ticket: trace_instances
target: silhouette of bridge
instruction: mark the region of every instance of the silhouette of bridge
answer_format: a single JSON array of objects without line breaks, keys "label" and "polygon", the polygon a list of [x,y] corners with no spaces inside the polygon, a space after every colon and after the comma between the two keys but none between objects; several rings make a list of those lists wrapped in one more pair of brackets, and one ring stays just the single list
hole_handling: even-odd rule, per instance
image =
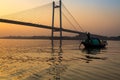
[{"label": "silhouette of bridge", "polygon": [[[24,18],[21,19],[23,20],[15,20],[12,18],[13,19],[4,18],[0,18],[0,22],[13,24],[20,25],[28,26],[40,28],[44,29],[48,29],[51,30],[52,33],[51,34],[52,39],[51,37],[52,41],[52,47],[54,47],[54,32],[60,32],[60,49],[62,46],[62,32],[66,32],[78,34],[78,35],[85,34],[84,31],[77,21],[72,15],[69,11],[65,6],[66,5],[62,4],[62,0],[60,0],[59,3],[60,4],[56,4],[54,0],[52,4],[53,5],[52,8],[52,16],[51,14],[52,18],[52,25],[50,26],[43,24],[39,23],[39,24],[33,22],[27,21],[23,21]],[[77,30],[75,30],[63,28],[62,22],[63,14],[64,16],[68,22],[73,26],[71,27],[73,27]],[[60,22],[59,27],[60,25],[59,29],[58,26],[55,26],[55,10],[58,9],[59,9],[59,15],[60,13],[59,17],[60,19],[59,22],[60,20],[59,24]],[[68,18],[63,12],[65,11],[62,11],[62,8],[64,8],[70,16],[71,17],[73,17],[69,19],[69,16]],[[74,21],[79,27],[82,31],[77,31],[79,30],[75,28],[77,27],[72,24],[72,23]],[[35,11],[30,11],[30,13],[33,13],[32,15],[35,13],[33,12]],[[39,10],[39,8],[34,8],[33,10],[35,9]],[[73,21],[71,21],[69,20],[72,19],[73,19]],[[30,14],[29,19],[31,16]],[[39,15],[40,16],[39,14],[37,17],[37,19]],[[41,12],[43,12],[42,10]],[[13,15],[15,15],[14,13]],[[45,15],[44,13],[43,15]],[[24,16],[26,16],[25,14]],[[20,13],[21,15],[21,12]],[[27,15],[28,17],[28,14]]]},{"label": "silhouette of bridge", "polygon": [[[51,26],[50,25],[49,26],[44,24],[41,24],[41,22],[38,24],[38,23],[34,23],[29,21],[23,21],[18,19],[18,20],[15,20],[14,18],[9,19],[9,18],[4,18],[4,17],[3,18],[0,18],[0,22],[3,22],[3,23],[17,24],[18,25],[32,26],[32,27],[43,28],[43,29],[49,29],[49,30],[52,30],[53,29],[53,31],[60,31],[60,30],[64,32],[75,33],[75,34],[84,34],[84,32],[82,32],[83,30],[75,18],[73,17],[72,14],[69,12],[69,10],[65,7],[65,5],[62,3],[62,0],[60,0],[59,5],[58,4],[55,4],[55,2],[53,1],[53,7],[52,8],[53,8],[52,10],[54,11],[53,11],[51,16],[52,16],[52,25]],[[74,21],[76,22],[75,24],[77,24],[81,28],[82,31],[80,31],[77,29],[76,30],[68,29],[62,27],[62,15],[65,16],[65,18],[68,20],[69,24],[71,24],[72,27],[74,27],[74,29],[75,29],[76,26],[75,26],[72,24],[72,21],[69,20],[73,18]],[[59,12],[60,12],[60,28],[58,28],[58,26],[54,26],[55,23],[54,22],[55,20],[54,20],[54,17],[55,15],[54,14],[55,14],[55,9],[57,8],[58,9],[59,8],[60,10]],[[62,8],[65,8],[65,9],[72,18],[68,17],[64,14],[64,11],[62,10]],[[29,18],[31,18],[31,15],[27,14],[27,12],[23,12],[23,13],[26,13],[26,15],[23,16],[19,16],[19,17],[23,17],[22,19],[24,19],[24,17],[26,17],[26,15],[28,16],[29,15]],[[34,15],[35,16],[36,14],[34,14],[34,11],[30,11],[29,9],[30,13],[33,13],[32,15]],[[37,17],[39,21],[39,17],[40,15],[37,15]],[[41,6],[37,8],[39,10],[40,7],[42,7],[43,8],[43,6]],[[16,14],[11,14],[14,15],[17,18],[18,16],[16,16]],[[51,2],[49,7],[52,6],[51,3]],[[33,10],[36,9],[36,8],[33,8]],[[46,13],[50,14],[47,11]],[[44,11],[40,11],[40,13]],[[18,13],[21,14],[21,12]],[[45,15],[45,14],[42,14],[42,15]],[[44,6],[45,7],[46,5]],[[49,10],[47,9],[47,10]],[[70,27],[70,26],[68,25]],[[48,5],[48,4],[47,4]],[[44,10],[44,9],[43,10]],[[27,11],[27,10],[26,10]],[[38,13],[39,14],[39,13]],[[70,18],[70,19],[69,18]],[[36,21],[36,20],[35,20]]]},{"label": "silhouette of bridge", "polygon": [[[35,27],[40,28],[52,30],[52,27],[47,25],[36,24],[27,22],[24,22],[12,20],[4,19],[0,19],[0,22],[13,24],[22,25]],[[62,28],[62,31],[71,33],[84,34],[85,34],[85,33],[73,30],[67,29]],[[60,28],[56,27],[54,27],[54,31],[60,31]]]}]

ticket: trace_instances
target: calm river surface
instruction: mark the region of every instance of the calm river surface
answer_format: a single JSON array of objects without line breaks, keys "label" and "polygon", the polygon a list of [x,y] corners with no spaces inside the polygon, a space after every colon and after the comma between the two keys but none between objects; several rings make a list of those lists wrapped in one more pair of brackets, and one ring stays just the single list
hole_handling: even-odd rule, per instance
[{"label": "calm river surface", "polygon": [[78,48],[80,41],[66,41],[68,40],[63,41],[63,46],[62,50],[58,48],[59,44],[59,42],[57,41],[55,41],[55,45],[54,52],[51,48],[51,42],[47,40],[28,40],[20,39],[22,40],[16,39],[0,39],[0,80],[120,80],[120,41],[108,41],[108,45],[109,44],[106,49],[99,49],[85,50],[82,45],[80,49]]}]

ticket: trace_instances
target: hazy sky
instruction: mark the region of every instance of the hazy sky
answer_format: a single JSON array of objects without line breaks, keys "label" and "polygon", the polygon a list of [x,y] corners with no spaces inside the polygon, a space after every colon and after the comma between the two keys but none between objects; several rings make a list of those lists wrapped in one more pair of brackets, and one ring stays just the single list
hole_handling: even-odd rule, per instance
[{"label": "hazy sky", "polygon": [[[63,2],[69,10],[77,20],[83,27],[84,30],[85,28],[85,31],[88,31],[92,33],[103,35],[112,36],[116,36],[120,35],[120,0],[63,0]],[[0,16],[1,16],[16,12],[28,9],[45,4],[52,2],[54,0],[0,0]],[[47,34],[43,32],[46,30],[33,28],[26,27],[22,27],[18,25],[9,24],[1,23],[0,24],[0,36],[17,35],[43,35]]]}]

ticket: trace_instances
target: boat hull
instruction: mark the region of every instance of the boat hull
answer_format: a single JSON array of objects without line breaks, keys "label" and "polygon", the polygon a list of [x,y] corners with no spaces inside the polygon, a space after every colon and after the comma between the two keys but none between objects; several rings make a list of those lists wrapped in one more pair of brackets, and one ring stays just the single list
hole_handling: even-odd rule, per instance
[{"label": "boat hull", "polygon": [[106,44],[102,44],[96,45],[90,44],[83,42],[82,43],[85,47],[86,48],[105,48],[106,46]]}]

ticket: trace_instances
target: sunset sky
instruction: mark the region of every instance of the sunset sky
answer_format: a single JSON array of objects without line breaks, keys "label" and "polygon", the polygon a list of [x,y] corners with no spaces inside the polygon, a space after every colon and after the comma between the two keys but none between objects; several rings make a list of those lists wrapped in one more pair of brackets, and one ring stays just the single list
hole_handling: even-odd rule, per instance
[{"label": "sunset sky", "polygon": [[[108,36],[120,36],[120,0],[62,0],[63,2],[72,14],[81,25],[85,31],[87,31],[96,34]],[[54,0],[0,0],[0,17],[6,15],[17,12],[28,9],[43,5],[49,3],[53,1]],[[4,23],[0,23],[0,36],[4,36],[15,35],[15,36],[20,35],[24,36],[25,35],[46,35],[46,33],[43,33],[47,30],[40,29],[29,27],[24,26],[22,27],[19,25],[8,24]]]}]

